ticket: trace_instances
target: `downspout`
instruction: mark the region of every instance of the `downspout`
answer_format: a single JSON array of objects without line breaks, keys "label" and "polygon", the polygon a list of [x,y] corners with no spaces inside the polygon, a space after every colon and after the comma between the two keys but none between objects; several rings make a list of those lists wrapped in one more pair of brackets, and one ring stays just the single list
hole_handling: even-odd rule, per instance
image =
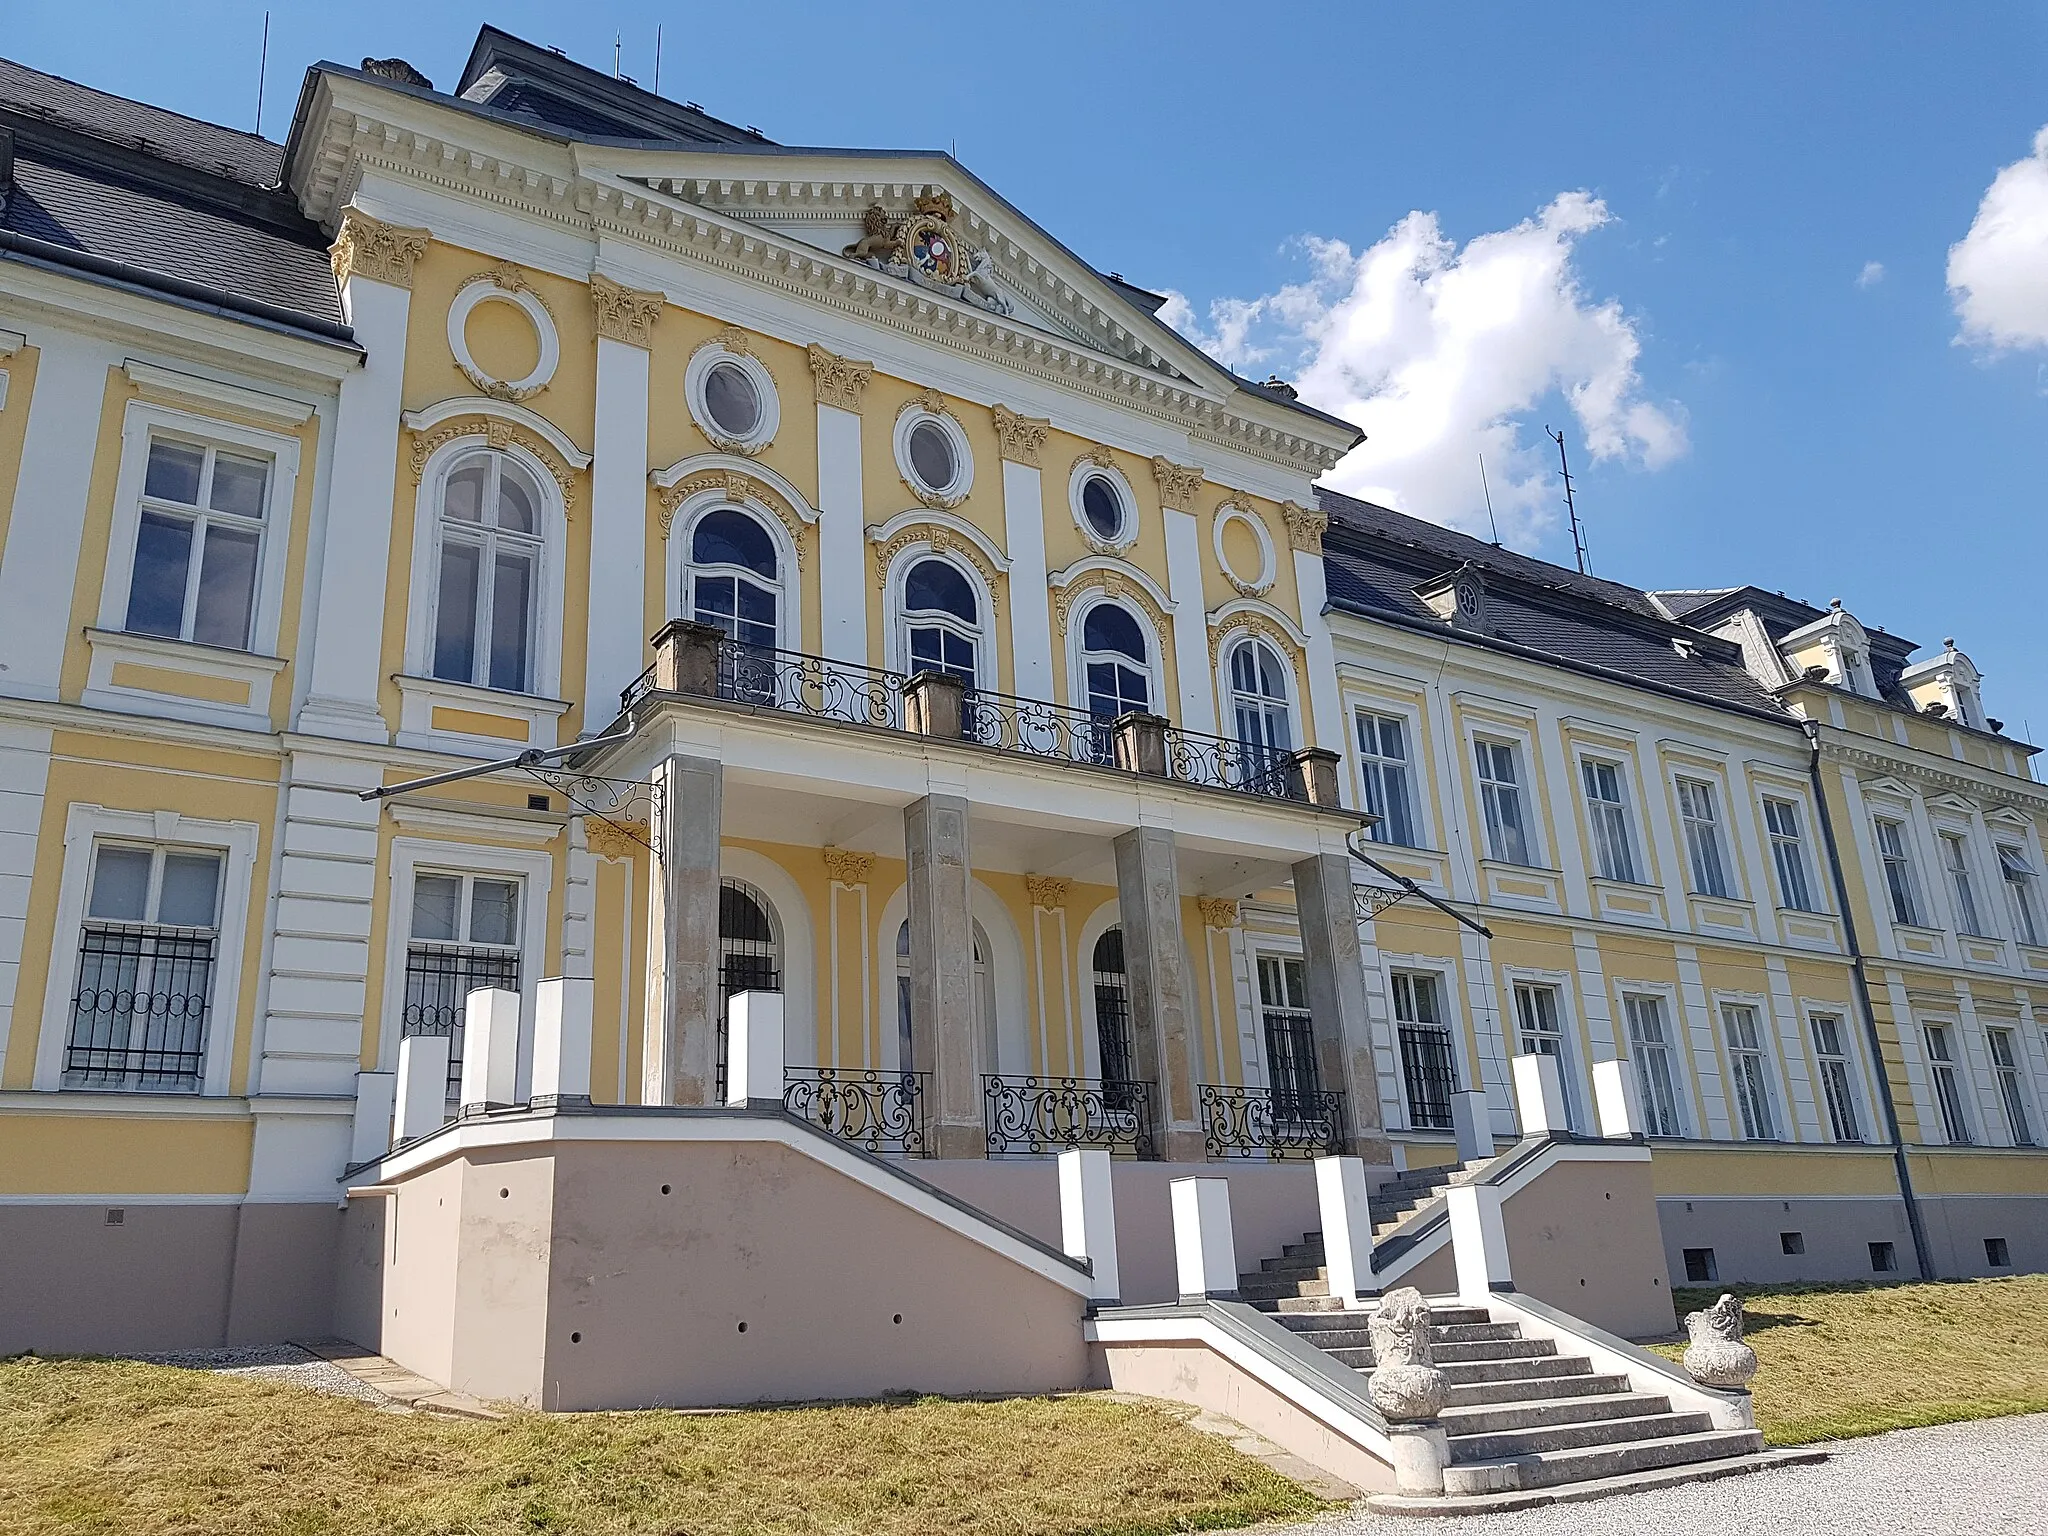
[{"label": "downspout", "polygon": [[1896,1180],[1907,1216],[1919,1272],[1923,1282],[1936,1279],[1921,1214],[1912,1186],[1908,1157],[1875,1016],[1847,884],[1830,813],[1821,764],[1821,726],[1818,720],[1806,719],[1800,723],[1810,745],[1809,775],[1850,961],[1852,985],[1868,1046],[1883,1089],[1883,1109],[1894,1160]]}]

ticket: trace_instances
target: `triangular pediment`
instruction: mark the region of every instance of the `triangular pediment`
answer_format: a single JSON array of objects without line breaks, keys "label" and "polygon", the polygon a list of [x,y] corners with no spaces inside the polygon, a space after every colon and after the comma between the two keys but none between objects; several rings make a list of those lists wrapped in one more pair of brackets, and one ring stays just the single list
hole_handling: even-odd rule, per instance
[{"label": "triangular pediment", "polygon": [[1928,802],[1930,809],[1946,811],[1964,815],[1972,814],[1976,808],[1973,802],[1964,796],[1956,793],[1942,793],[1929,798]]},{"label": "triangular pediment", "polygon": [[2022,830],[2030,828],[2032,824],[2031,818],[2016,808],[2006,806],[1991,810],[1986,813],[1987,822]]},{"label": "triangular pediment", "polygon": [[1913,789],[1901,780],[1887,775],[1864,781],[1862,788],[1865,797],[1878,796],[1910,801],[1913,796]]}]

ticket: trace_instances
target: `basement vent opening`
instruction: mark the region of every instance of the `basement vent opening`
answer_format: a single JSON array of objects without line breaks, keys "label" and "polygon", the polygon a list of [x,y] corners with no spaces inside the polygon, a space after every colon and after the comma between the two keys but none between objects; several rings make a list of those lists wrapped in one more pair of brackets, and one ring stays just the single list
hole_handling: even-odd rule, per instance
[{"label": "basement vent opening", "polygon": [[1872,1272],[1877,1273],[1892,1273],[1897,1271],[1897,1263],[1895,1247],[1891,1241],[1868,1243]]},{"label": "basement vent opening", "polygon": [[1683,1251],[1683,1261],[1688,1283],[1713,1283],[1719,1280],[1715,1252],[1712,1248],[1688,1248]]},{"label": "basement vent opening", "polygon": [[1993,1237],[1984,1239],[1987,1265],[1994,1268],[2003,1268],[2010,1267],[2011,1263],[2007,1238]]},{"label": "basement vent opening", "polygon": [[1806,1251],[1802,1232],[1781,1232],[1781,1248],[1784,1255],[1803,1255]]},{"label": "basement vent opening", "polygon": [[545,794],[528,794],[527,799],[527,808],[531,811],[546,812],[551,810],[551,798]]},{"label": "basement vent opening", "polygon": [[125,1225],[125,1208],[107,1208],[105,1212],[104,1225],[111,1227],[118,1227]]}]

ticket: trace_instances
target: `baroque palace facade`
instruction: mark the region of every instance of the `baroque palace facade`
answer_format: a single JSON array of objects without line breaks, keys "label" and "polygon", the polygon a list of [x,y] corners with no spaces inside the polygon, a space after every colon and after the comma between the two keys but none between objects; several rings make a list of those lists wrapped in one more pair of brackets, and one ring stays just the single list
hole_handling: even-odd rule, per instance
[{"label": "baroque palace facade", "polygon": [[[0,1317],[0,1347],[124,1347],[329,1333],[351,1175],[387,1157],[405,1039],[448,1041],[434,1123],[464,1115],[465,996],[480,987],[518,994],[517,1049],[490,1104],[724,1106],[740,1072],[726,999],[782,994],[787,1109],[1032,1233],[1052,1196],[1001,1172],[1078,1142],[1169,1169],[1300,1174],[1299,1153],[1346,1151],[1380,1181],[1485,1157],[1526,1130],[1513,1060],[1551,1056],[1570,1130],[1597,1137],[1595,1065],[1623,1061],[1641,1108],[1667,1283],[2048,1268],[2048,917],[2034,752],[1987,719],[1971,663],[1757,589],[1647,593],[1582,577],[1317,488],[1357,430],[1211,361],[1155,319],[1160,298],[1086,265],[945,155],[788,148],[486,28],[452,92],[394,61],[312,68],[283,147],[0,62]],[[577,1069],[563,1071],[544,977],[582,988]],[[1294,1233],[1315,1226],[1315,1190],[1271,1183]]]}]

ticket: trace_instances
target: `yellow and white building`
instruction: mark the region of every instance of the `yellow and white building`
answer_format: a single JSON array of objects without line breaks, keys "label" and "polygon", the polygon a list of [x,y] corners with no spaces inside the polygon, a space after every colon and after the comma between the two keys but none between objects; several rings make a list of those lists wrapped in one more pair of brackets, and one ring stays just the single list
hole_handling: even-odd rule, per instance
[{"label": "yellow and white building", "polygon": [[[472,986],[522,994],[515,1103],[533,1097],[537,981],[588,983],[587,1097],[599,1107],[722,1104],[729,994],[783,993],[791,1105],[1023,1224],[1031,1198],[997,1169],[1078,1138],[1182,1168],[1214,1159],[1300,1233],[1316,1204],[1289,1152],[1345,1149],[1381,1173],[1455,1160],[1448,1095],[1485,1089],[1494,1136],[1517,1133],[1510,1058],[1553,1053],[1581,1117],[1597,1061],[1630,1061],[1642,1089],[1671,1278],[1868,1274],[1880,1243],[1903,1273],[1917,1262],[1903,1175],[1936,1273],[2048,1266],[2043,1034],[2042,792],[1983,710],[1965,657],[1908,667],[1903,643],[1754,591],[1650,596],[1578,578],[1316,490],[1357,430],[1209,360],[1155,318],[1159,298],[1088,266],[945,155],[788,148],[487,29],[453,92],[394,61],[312,68],[283,147],[0,65],[0,618],[0,1348],[161,1346],[329,1332],[344,1175],[389,1150],[403,1038],[452,1036]],[[1346,839],[1373,817],[1374,858],[1423,889],[1376,914]]]}]

